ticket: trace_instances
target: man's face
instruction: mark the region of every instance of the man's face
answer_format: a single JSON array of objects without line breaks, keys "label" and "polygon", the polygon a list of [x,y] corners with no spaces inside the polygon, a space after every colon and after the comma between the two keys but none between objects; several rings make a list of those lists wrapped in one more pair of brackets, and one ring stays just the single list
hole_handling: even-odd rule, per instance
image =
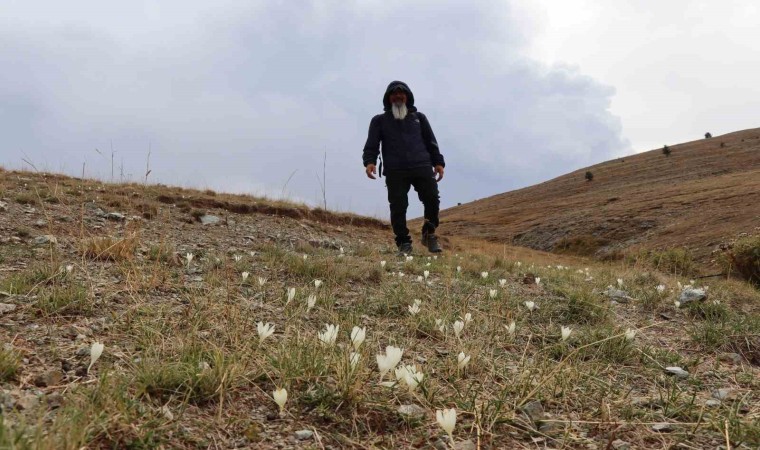
[{"label": "man's face", "polygon": [[395,89],[390,95],[389,99],[391,103],[392,104],[396,104],[400,103],[402,104],[406,104],[407,100],[407,98],[406,94],[403,90],[399,89]]}]

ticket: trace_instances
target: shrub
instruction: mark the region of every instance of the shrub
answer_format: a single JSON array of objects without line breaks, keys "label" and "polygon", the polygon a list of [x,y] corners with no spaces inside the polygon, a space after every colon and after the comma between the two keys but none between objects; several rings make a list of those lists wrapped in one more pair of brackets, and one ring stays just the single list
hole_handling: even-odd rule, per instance
[{"label": "shrub", "polygon": [[705,133],[705,138],[707,139],[712,137],[711,133],[710,132],[706,132],[708,133]]},{"label": "shrub", "polygon": [[590,171],[586,171],[585,175],[585,179],[588,181],[592,181],[594,176],[593,177],[593,173]]},{"label": "shrub", "polygon": [[729,271],[734,270],[751,283],[760,286],[760,235],[756,236],[744,238],[736,242],[733,247],[728,253]]},{"label": "shrub", "polygon": [[672,249],[646,251],[643,256],[649,262],[658,270],[678,276],[688,274],[692,272],[694,268],[694,261],[690,251],[686,248],[670,248]]},{"label": "shrub", "polygon": [[662,149],[662,152],[666,157],[671,155],[671,151],[667,145],[664,145]]}]

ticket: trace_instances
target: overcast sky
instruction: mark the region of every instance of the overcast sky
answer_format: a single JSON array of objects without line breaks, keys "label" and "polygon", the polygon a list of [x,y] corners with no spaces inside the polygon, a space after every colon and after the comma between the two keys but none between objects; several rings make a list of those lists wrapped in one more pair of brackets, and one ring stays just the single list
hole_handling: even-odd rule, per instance
[{"label": "overcast sky", "polygon": [[[428,116],[447,162],[447,173],[440,186],[443,208],[540,182],[607,159],[698,138],[707,131],[717,134],[759,126],[760,10],[751,1],[594,1],[588,0],[436,1],[127,1],[0,1],[0,166],[29,169],[23,158],[42,170],[81,175],[111,179],[111,147],[114,151],[115,179],[143,180],[150,146],[151,182],[291,198],[317,205],[323,201],[319,182],[326,153],[326,195],[328,207],[386,218],[388,208],[383,180],[367,180],[360,156],[371,117],[382,110],[381,97],[390,80],[404,80],[414,92],[417,107]],[[422,213],[415,194],[411,192],[410,218]]]}]

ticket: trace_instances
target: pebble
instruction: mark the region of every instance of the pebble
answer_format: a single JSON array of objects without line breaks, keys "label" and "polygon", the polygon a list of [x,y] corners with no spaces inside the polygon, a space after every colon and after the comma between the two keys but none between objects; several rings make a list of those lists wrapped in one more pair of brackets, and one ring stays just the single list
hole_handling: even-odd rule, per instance
[{"label": "pebble", "polygon": [[630,450],[630,443],[627,442],[620,439],[616,439],[611,443],[612,447],[616,450]]},{"label": "pebble", "polygon": [[468,439],[465,440],[456,442],[454,445],[454,449],[457,450],[476,450],[476,446],[473,442],[472,440]]},{"label": "pebble", "polygon": [[16,309],[16,305],[14,304],[0,303],[0,315],[7,313],[12,312]]},{"label": "pebble", "polygon": [[126,220],[126,216],[120,213],[116,212],[110,212],[104,215],[104,217],[109,220],[116,221],[124,221]]},{"label": "pebble", "polygon": [[716,407],[720,405],[722,401],[714,399],[710,399],[705,402],[705,403],[706,406],[711,407]]},{"label": "pebble", "polygon": [[426,410],[418,405],[412,404],[407,404],[399,406],[397,410],[399,414],[407,418],[414,419],[423,419],[426,415]]},{"label": "pebble", "polygon": [[704,301],[707,297],[705,290],[703,289],[687,288],[682,291],[679,297],[679,302],[683,305],[693,302],[698,301]]},{"label": "pebble", "polygon": [[0,211],[4,212],[7,211],[7,203],[3,202],[0,202]]},{"label": "pebble", "polygon": [[671,424],[667,423],[657,423],[652,426],[652,430],[658,432],[669,432],[673,430]]},{"label": "pebble", "polygon": [[313,431],[306,429],[303,430],[295,431],[295,435],[296,439],[301,440],[307,440],[312,438],[313,436]]},{"label": "pebble", "polygon": [[40,235],[42,236],[38,236],[32,240],[32,244],[37,245],[42,245],[50,243],[54,244],[58,242],[55,236],[51,235]]},{"label": "pebble", "polygon": [[720,388],[722,389],[717,389],[713,391],[712,392],[712,397],[719,400],[723,400],[727,399],[732,396],[733,392],[733,390],[729,388]]},{"label": "pebble", "polygon": [[532,401],[521,407],[521,411],[527,415],[533,422],[537,422],[543,418],[544,414],[544,410],[542,405],[540,401]]},{"label": "pebble", "polygon": [[676,366],[671,366],[673,367],[667,367],[665,368],[666,372],[667,372],[679,378],[683,379],[688,378],[689,374],[688,371]]},{"label": "pebble", "polygon": [[199,218],[200,222],[204,225],[211,225],[219,223],[221,219],[217,216],[211,215],[204,215]]}]

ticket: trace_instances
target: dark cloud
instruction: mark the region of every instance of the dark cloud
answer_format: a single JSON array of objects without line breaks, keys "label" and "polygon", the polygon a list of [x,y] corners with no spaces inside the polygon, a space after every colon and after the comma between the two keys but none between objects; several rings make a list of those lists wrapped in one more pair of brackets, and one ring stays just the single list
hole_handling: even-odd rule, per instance
[{"label": "dark cloud", "polygon": [[[113,143],[117,164],[134,180],[142,177],[150,144],[153,181],[277,196],[284,191],[293,198],[315,203],[321,202],[320,181],[325,153],[328,207],[386,216],[387,205],[382,181],[369,181],[362,172],[361,153],[371,116],[381,111],[381,98],[387,82],[398,78],[411,84],[419,107],[430,119],[449,167],[441,188],[444,207],[539,182],[567,171],[615,156],[629,147],[621,137],[621,123],[608,110],[613,91],[570,67],[547,67],[523,57],[523,50],[531,38],[530,21],[514,12],[505,2],[446,2],[263,2],[255,7],[233,2],[211,9],[186,3],[158,11],[136,7],[106,20],[99,9],[36,22],[24,21],[0,31],[0,61],[5,73],[0,90],[3,148],[0,164],[19,168],[25,154],[41,168],[79,174],[84,162],[90,175],[110,178],[110,148]],[[413,206],[409,215],[420,214],[421,208]]]}]

